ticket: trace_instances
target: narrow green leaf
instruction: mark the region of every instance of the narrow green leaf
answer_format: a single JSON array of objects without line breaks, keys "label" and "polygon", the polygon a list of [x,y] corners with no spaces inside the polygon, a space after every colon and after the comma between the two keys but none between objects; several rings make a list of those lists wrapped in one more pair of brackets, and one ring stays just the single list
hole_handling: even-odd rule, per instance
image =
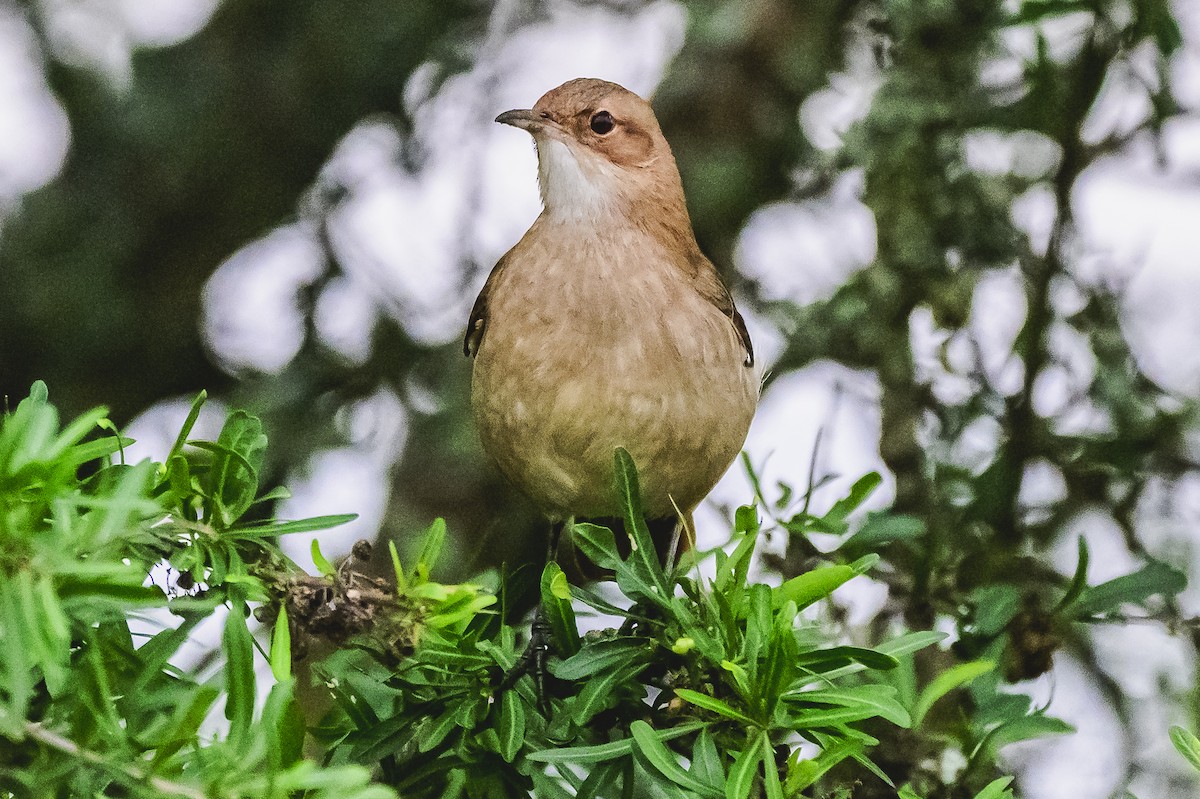
[{"label": "narrow green leaf", "polygon": [[925,716],[935,703],[951,691],[969,683],[982,675],[992,671],[996,666],[992,661],[979,660],[956,665],[937,675],[919,694],[912,713],[913,727],[919,727]]},{"label": "narrow green leaf", "polygon": [[525,715],[523,706],[517,693],[513,691],[506,691],[501,696],[499,706],[499,721],[496,728],[500,739],[499,753],[504,760],[511,763],[520,751],[524,743],[525,731]]},{"label": "narrow green leaf", "polygon": [[[885,656],[891,664],[888,668],[893,668],[899,663],[896,659],[946,639],[946,633],[923,631],[903,635],[880,644],[873,650],[863,650],[872,654]],[[814,676],[806,682],[822,681],[829,682],[873,667],[859,660],[846,665],[838,667]]]},{"label": "narrow green leaf", "polygon": [[1096,586],[1085,589],[1076,601],[1073,612],[1076,617],[1092,616],[1114,610],[1123,604],[1140,604],[1153,595],[1171,597],[1186,588],[1187,578],[1183,573],[1161,562],[1155,561],[1149,563],[1137,572],[1119,577]]},{"label": "narrow green leaf", "polygon": [[[648,599],[654,600],[664,607],[668,607],[672,592],[645,520],[641,500],[638,473],[632,457],[624,448],[618,447],[614,452],[614,464],[618,493],[622,500],[626,529],[630,539],[631,550],[628,562],[637,576],[649,586]],[[619,585],[621,575],[617,573]]]},{"label": "narrow green leaf", "polygon": [[286,606],[281,603],[272,636],[269,660],[273,675],[277,682],[282,682],[291,678],[291,647],[290,630],[287,613]]},{"label": "narrow green leaf", "polygon": [[546,620],[550,625],[553,639],[560,655],[566,659],[580,651],[580,638],[575,615],[571,600],[570,587],[565,574],[555,561],[551,560],[544,567],[540,586],[542,610]]},{"label": "narrow green leaf", "polygon": [[202,390],[193,401],[188,414],[173,445],[167,456],[167,461],[180,454],[190,434],[207,399],[207,392]]},{"label": "narrow green leaf", "polygon": [[720,699],[690,689],[678,688],[674,691],[680,698],[695,706],[736,721],[749,727],[757,726],[758,722],[749,716],[737,710]]},{"label": "narrow green leaf", "polygon": [[725,799],[748,799],[753,789],[759,765],[763,758],[761,739],[756,736],[749,739],[744,749],[739,753],[735,759],[726,782]]},{"label": "narrow green leaf", "polygon": [[231,721],[230,737],[234,741],[244,741],[249,733],[253,719],[255,700],[255,678],[253,660],[253,641],[246,623],[244,602],[234,601],[231,606],[224,629],[223,644],[226,654],[225,678],[227,698],[225,708],[225,717]]},{"label": "narrow green leaf", "polygon": [[447,531],[445,519],[438,517],[431,525],[426,532],[422,546],[415,568],[415,572],[421,582],[427,581],[442,551]]},{"label": "narrow green leaf", "polygon": [[1170,738],[1177,751],[1198,771],[1200,771],[1200,740],[1193,734],[1179,725],[1170,727]]},{"label": "narrow green leaf", "polygon": [[884,512],[873,512],[868,514],[862,526],[851,536],[842,543],[838,549],[850,557],[876,549],[897,541],[912,541],[926,534],[926,526],[923,520],[914,516]]},{"label": "narrow green leaf", "polygon": [[[582,765],[609,761],[628,755],[632,752],[633,738],[624,738],[619,740],[599,745],[575,747],[547,750],[530,753],[526,758],[533,761],[549,763],[574,763]],[[661,742],[690,734],[708,726],[703,722],[693,722],[653,733]]]},{"label": "narrow green leaf", "polygon": [[394,540],[389,539],[388,543],[389,551],[396,581],[397,589],[398,594],[403,594],[407,592],[408,584]]},{"label": "narrow green leaf", "polygon": [[421,753],[426,753],[438,747],[456,726],[457,708],[453,707],[441,715],[431,720],[421,730],[421,734],[417,737],[418,749]]},{"label": "narrow green leaf", "polygon": [[837,705],[848,708],[864,708],[871,711],[873,715],[883,718],[900,727],[907,728],[913,723],[910,714],[896,699],[896,689],[886,685],[873,684],[871,685],[824,689],[788,694],[789,700],[813,703]]},{"label": "narrow green leaf", "polygon": [[649,660],[651,646],[644,638],[632,636],[621,636],[615,638],[600,640],[589,643],[575,654],[551,666],[551,672],[560,679],[571,681],[578,681],[615,667],[628,666],[637,661],[645,662]]},{"label": "narrow green leaf", "polygon": [[761,742],[760,747],[763,752],[762,762],[763,766],[765,791],[767,799],[784,799],[784,794],[768,732],[764,730],[761,734]]},{"label": "narrow green leaf", "polygon": [[774,590],[775,607],[781,607],[787,601],[794,601],[798,608],[802,609],[815,602],[831,595],[834,590],[857,575],[856,571],[849,565],[829,565],[801,574],[786,581]]},{"label": "narrow green leaf", "polygon": [[722,764],[721,757],[712,734],[709,729],[705,728],[699,734],[694,745],[691,759],[692,769],[698,778],[707,783],[716,785],[725,784],[725,774]]},{"label": "narrow green leaf", "polygon": [[797,664],[818,672],[827,672],[827,676],[833,673],[828,670],[844,668],[846,663],[856,663],[873,670],[891,670],[899,664],[896,658],[887,654],[880,649],[871,649],[849,646],[838,646],[798,653]]},{"label": "narrow green leaf", "polygon": [[320,574],[327,577],[333,577],[336,573],[336,569],[321,553],[318,539],[315,538],[311,540],[310,551],[314,565]]},{"label": "narrow green leaf", "polygon": [[615,691],[622,685],[631,681],[638,672],[642,670],[644,664],[636,662],[631,665],[614,667],[599,673],[587,681],[571,706],[571,716],[575,723],[581,725],[585,724],[597,713],[616,703]]},{"label": "narrow green leaf", "polygon": [[1077,538],[1077,565],[1071,582],[1067,591],[1058,604],[1055,612],[1061,612],[1070,606],[1083,592],[1087,587],[1087,574],[1089,562],[1089,550],[1085,539],[1082,535]]},{"label": "narrow green leaf", "polygon": [[1011,792],[1007,791],[1008,786],[1012,781],[1014,777],[1008,776],[999,778],[991,782],[981,791],[977,794],[974,799],[1003,799],[1006,795],[1011,797]]},{"label": "narrow green leaf", "polygon": [[680,766],[677,756],[664,745],[650,725],[640,720],[635,720],[630,726],[630,732],[634,742],[634,753],[641,756],[646,765],[667,779],[679,786],[713,799],[721,799],[722,795],[720,789],[702,781]]},{"label": "narrow green leaf", "polygon": [[291,521],[277,521],[264,524],[254,524],[243,527],[235,526],[226,531],[223,537],[233,540],[249,540],[275,537],[295,533],[319,531],[345,524],[358,518],[358,514],[336,514]]}]

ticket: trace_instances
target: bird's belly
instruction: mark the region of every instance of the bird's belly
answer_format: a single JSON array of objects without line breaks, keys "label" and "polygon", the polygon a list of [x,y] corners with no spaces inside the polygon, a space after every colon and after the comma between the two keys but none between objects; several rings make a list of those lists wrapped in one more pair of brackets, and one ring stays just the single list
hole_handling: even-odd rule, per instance
[{"label": "bird's belly", "polygon": [[621,511],[614,492],[613,451],[622,446],[631,453],[640,473],[645,511],[654,518],[689,511],[708,493],[742,447],[757,400],[758,378],[743,362],[744,356],[729,321],[705,305],[700,323],[693,319],[682,337],[667,324],[654,320],[628,321],[607,338],[573,328],[569,321],[553,324],[554,330],[490,328],[475,361],[472,388],[473,406],[483,445],[507,477],[551,517],[616,515]]}]

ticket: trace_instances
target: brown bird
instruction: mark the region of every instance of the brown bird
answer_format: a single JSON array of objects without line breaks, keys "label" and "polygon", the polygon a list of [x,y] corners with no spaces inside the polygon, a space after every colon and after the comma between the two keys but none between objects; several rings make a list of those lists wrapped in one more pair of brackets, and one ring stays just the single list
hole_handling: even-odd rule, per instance
[{"label": "brown bird", "polygon": [[645,512],[663,553],[662,543],[707,495],[741,449],[758,401],[760,382],[747,329],[726,286],[695,240],[675,159],[648,102],[617,84],[595,79],[574,79],[547,93],[531,109],[504,111],[495,121],[528,131],[536,144],[543,211],[523,237],[495,266],[474,304],[463,351],[473,357],[472,406],[485,451],[512,484],[527,495],[555,525],[550,556],[554,556],[562,523],[573,518],[620,517],[622,510],[614,487],[614,448],[625,447],[638,466]]}]

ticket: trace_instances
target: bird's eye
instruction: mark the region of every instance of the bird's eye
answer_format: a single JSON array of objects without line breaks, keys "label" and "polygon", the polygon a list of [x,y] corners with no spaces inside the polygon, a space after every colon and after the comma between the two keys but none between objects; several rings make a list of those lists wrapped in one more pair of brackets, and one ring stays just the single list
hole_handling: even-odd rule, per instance
[{"label": "bird's eye", "polygon": [[602,110],[595,113],[591,118],[590,123],[590,127],[593,132],[600,135],[605,135],[612,131],[615,126],[615,122],[611,114],[606,111]]}]

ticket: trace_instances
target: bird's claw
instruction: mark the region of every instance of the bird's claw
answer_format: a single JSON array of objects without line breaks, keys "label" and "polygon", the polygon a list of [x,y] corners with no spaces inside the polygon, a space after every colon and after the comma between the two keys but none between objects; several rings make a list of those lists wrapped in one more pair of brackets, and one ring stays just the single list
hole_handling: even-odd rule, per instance
[{"label": "bird's claw", "polygon": [[547,661],[553,650],[552,629],[539,604],[536,609],[531,628],[530,640],[515,664],[504,676],[497,691],[501,693],[512,688],[519,679],[527,674],[533,678],[538,710],[545,716],[549,716],[550,707],[546,689]]}]

